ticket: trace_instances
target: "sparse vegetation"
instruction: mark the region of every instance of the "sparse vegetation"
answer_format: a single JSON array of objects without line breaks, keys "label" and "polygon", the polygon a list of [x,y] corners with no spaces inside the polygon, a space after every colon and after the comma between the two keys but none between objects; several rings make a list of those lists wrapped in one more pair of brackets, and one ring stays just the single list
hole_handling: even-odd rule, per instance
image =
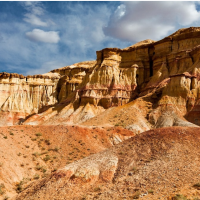
[{"label": "sparse vegetation", "polygon": [[172,200],[188,200],[187,197],[184,196],[180,194],[176,194],[176,196],[172,197]]},{"label": "sparse vegetation", "polygon": [[38,165],[34,168],[38,171],[42,169],[42,166]]},{"label": "sparse vegetation", "polygon": [[199,190],[200,188],[200,183],[197,183],[193,185],[193,187]]},{"label": "sparse vegetation", "polygon": [[41,135],[43,134],[39,133],[34,134],[38,137],[43,136]]},{"label": "sparse vegetation", "polygon": [[43,166],[37,165],[35,168],[37,171],[40,171],[44,173],[48,170]]},{"label": "sparse vegetation", "polygon": [[47,155],[42,159],[46,162],[51,159],[49,155]]},{"label": "sparse vegetation", "polygon": [[34,161],[36,161],[36,158],[34,157],[31,159]]},{"label": "sparse vegetation", "polygon": [[94,137],[95,138],[96,140],[98,136],[96,135],[92,137]]},{"label": "sparse vegetation", "polygon": [[95,189],[94,187],[94,192],[98,192],[102,190],[101,189],[100,187],[96,187]]},{"label": "sparse vegetation", "polygon": [[41,154],[37,152],[34,152],[32,155],[36,157],[40,156]]},{"label": "sparse vegetation", "polygon": [[135,192],[135,194],[131,197],[134,199],[139,199],[141,193],[139,192],[141,191],[139,191]]},{"label": "sparse vegetation", "polygon": [[35,174],[33,178],[35,179],[35,180],[40,178],[41,177],[37,174]]},{"label": "sparse vegetation", "polygon": [[42,171],[44,173],[48,170],[45,168],[43,168]]},{"label": "sparse vegetation", "polygon": [[45,151],[40,154],[41,155],[43,155],[48,153],[48,151]]},{"label": "sparse vegetation", "polygon": [[47,172],[46,174],[45,172],[43,175],[42,173],[42,178],[44,178],[48,176]]},{"label": "sparse vegetation", "polygon": [[51,144],[49,139],[46,139],[45,142],[48,146],[49,145]]},{"label": "sparse vegetation", "polygon": [[59,147],[55,147],[54,150],[56,152],[58,152],[60,148]]},{"label": "sparse vegetation", "polygon": [[134,172],[138,171],[137,167],[134,167],[130,170]]},{"label": "sparse vegetation", "polygon": [[0,185],[0,195],[3,195],[5,192],[5,186],[2,182]]},{"label": "sparse vegetation", "polygon": [[16,192],[18,193],[22,192],[23,188],[23,181],[20,181],[20,182],[16,184]]},{"label": "sparse vegetation", "polygon": [[[48,149],[48,151],[53,151],[58,152],[60,148],[56,147],[54,149],[50,149],[52,148]],[[75,149],[75,148],[74,147],[74,149]]]},{"label": "sparse vegetation", "polygon": [[41,144],[41,141],[38,141],[38,145],[40,148]]},{"label": "sparse vegetation", "polygon": [[150,194],[154,194],[154,192],[151,188],[150,190],[148,190],[149,195]]},{"label": "sparse vegetation", "polygon": [[[18,139],[20,135],[15,132],[14,131],[15,137],[9,136],[9,132],[6,132],[9,140],[5,140],[5,145],[6,143],[10,144],[10,140],[13,138],[19,148],[15,148],[14,156],[19,160],[16,168],[20,168],[20,163],[24,162],[24,163],[26,167],[20,169],[21,171],[25,170],[31,172],[30,174],[26,173],[30,176],[32,181],[44,177],[46,177],[49,172],[54,172],[58,169],[54,167],[63,167],[64,163],[69,164],[76,159],[77,160],[83,157],[83,153],[87,154],[85,156],[89,155],[91,151],[96,153],[99,149],[95,150],[93,145],[102,145],[101,142],[105,141],[107,145],[104,146],[109,148],[109,140],[107,136],[111,137],[115,136],[115,131],[120,134],[121,130],[125,132],[124,135],[126,134],[125,130],[117,128],[114,129],[110,135],[106,131],[102,132],[97,129],[94,134],[90,134],[88,138],[82,138],[82,132],[80,136],[75,136],[78,141],[74,142],[73,137],[69,138],[65,139],[63,135],[62,140],[58,138],[54,139],[53,137],[59,137],[55,134],[50,135],[49,138],[52,144],[48,147],[47,145],[44,137],[40,150],[37,146],[38,141],[39,142],[41,137],[37,138],[37,142],[28,143],[31,138],[24,138],[21,140],[21,145],[18,145]],[[149,154],[139,155],[137,159],[135,159],[134,151],[129,151],[131,146],[134,150],[135,145],[139,150],[138,142],[134,143],[133,144],[132,140],[128,140],[129,142],[122,143],[123,146],[117,145],[116,154],[115,154],[119,159],[119,174],[117,170],[115,175],[114,173],[114,183],[118,179],[119,175],[123,177],[124,176],[125,183],[129,183],[136,178],[139,177],[139,183],[140,178],[143,173],[143,165],[150,168],[153,165],[146,164],[146,159],[149,158]],[[139,199],[148,192],[147,198],[156,198],[160,195],[161,199],[163,194],[164,193],[159,194],[160,190],[160,185],[151,185],[147,183],[145,188],[141,189],[141,193],[136,191],[136,189],[132,187],[127,184],[127,189],[122,184],[122,193],[119,185],[119,188],[121,197],[125,196],[128,200],[131,194],[132,199]],[[108,186],[107,192],[110,190],[110,185],[106,183],[107,184],[95,184],[89,189],[93,196],[102,196],[99,194],[104,193],[104,189]],[[172,193],[174,194],[173,200],[185,200],[190,197],[187,197],[181,195],[175,195],[177,193]],[[26,188],[26,184],[23,180],[23,183],[19,183],[17,187],[19,192],[20,192]],[[150,179],[147,175],[145,182],[152,181],[153,177],[151,175]],[[197,180],[193,186],[198,189],[200,185]],[[130,155],[131,157],[130,161],[134,157],[134,162],[128,162],[126,163],[126,159],[129,159]],[[189,198],[193,200],[200,200],[195,196]],[[24,160],[23,156],[26,153],[28,160]],[[98,135],[98,143],[93,137]],[[54,174],[55,177],[60,176],[60,172]],[[181,173],[181,167],[172,166],[176,169],[179,168]],[[115,198],[114,192],[118,192],[113,190],[111,194]],[[61,150],[60,148],[61,143],[60,141],[64,142]],[[138,172],[138,176],[134,175],[133,176],[134,172]],[[31,162],[32,158],[38,162]],[[30,162],[30,165],[26,166],[26,162]],[[43,136],[47,133],[42,130]],[[30,145],[30,149],[25,149],[28,148],[26,144]],[[4,166],[4,168],[7,167],[6,160]],[[92,139],[93,143],[89,142],[89,139]],[[193,188],[193,192],[199,192]],[[28,130],[26,134],[31,134]],[[80,146],[84,143],[85,141],[85,146]],[[6,158],[7,154],[6,154],[2,156]],[[63,159],[61,158],[61,154],[65,158]],[[69,156],[70,157],[69,160],[65,159]],[[83,163],[89,159],[87,157]],[[32,183],[28,186],[28,187],[32,187]],[[69,168],[73,167],[72,163]],[[36,180],[34,184],[38,184]],[[22,157],[16,157],[16,155],[20,156]],[[53,160],[53,159],[59,158],[57,160]],[[125,165],[125,164],[129,163],[126,167]],[[177,182],[172,184],[176,184],[177,187]],[[126,175],[130,173],[130,176]],[[52,160],[54,163],[51,164]],[[34,132],[33,137],[35,137]],[[155,153],[156,157],[158,155]],[[121,154],[123,156],[118,156]],[[49,174],[50,178],[52,176]],[[170,197],[172,197],[170,192]],[[77,151],[80,149],[80,152]],[[15,145],[13,142],[13,146]],[[32,151],[32,147],[34,147]],[[3,157],[2,160],[4,162]],[[46,162],[45,164],[43,160]],[[140,188],[139,186],[136,188]],[[3,198],[4,194],[1,198]]]}]

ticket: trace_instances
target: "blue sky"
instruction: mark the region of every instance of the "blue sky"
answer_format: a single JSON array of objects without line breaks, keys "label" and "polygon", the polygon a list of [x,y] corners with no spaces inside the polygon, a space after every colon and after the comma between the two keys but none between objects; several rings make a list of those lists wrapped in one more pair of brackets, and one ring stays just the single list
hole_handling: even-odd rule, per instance
[{"label": "blue sky", "polygon": [[200,15],[198,2],[103,2],[36,2],[4,2],[0,1],[0,72],[4,71],[28,75],[45,73],[53,69],[58,68],[82,61],[96,59],[96,51],[108,47],[115,47],[124,48],[142,40],[149,39],[158,40],[174,32],[180,28],[194,26],[200,26]]}]

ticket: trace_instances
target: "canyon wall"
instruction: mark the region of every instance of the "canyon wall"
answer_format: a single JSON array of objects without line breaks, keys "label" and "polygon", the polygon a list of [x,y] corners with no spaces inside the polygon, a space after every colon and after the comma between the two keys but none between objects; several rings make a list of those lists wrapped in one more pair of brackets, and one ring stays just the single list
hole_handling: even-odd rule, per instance
[{"label": "canyon wall", "polygon": [[[190,121],[199,125],[200,121],[198,114],[200,110],[199,105],[199,95],[200,41],[200,28],[191,27],[186,29],[181,29],[169,36],[159,41],[145,40],[124,49],[114,48],[107,48],[97,52],[97,57],[96,61],[88,61],[53,70],[45,75],[28,76],[26,77],[20,75],[3,73],[0,76],[1,97],[0,102],[1,111],[0,116],[4,116],[6,114],[13,124],[19,123],[23,121],[28,117],[27,124],[36,120],[43,122],[50,119],[54,121],[62,118],[62,122],[78,123],[95,116],[107,109],[117,106],[122,106],[139,98],[147,99],[152,105],[151,109],[145,117],[154,125],[158,124],[159,119],[164,114],[169,111],[174,114],[170,123],[176,124],[175,119],[185,117]],[[16,117],[10,116],[13,112]],[[76,119],[81,116],[84,119]],[[34,115],[31,117],[27,116]]]},{"label": "canyon wall", "polygon": [[11,74],[3,72],[4,73],[0,73],[0,106],[1,110],[0,115],[1,120],[0,125],[8,125],[17,124],[23,122],[28,115],[37,113],[42,108],[46,106],[53,105],[57,102],[57,84],[59,80],[58,76],[51,77],[43,75],[27,76],[26,78],[22,75],[15,74]]}]

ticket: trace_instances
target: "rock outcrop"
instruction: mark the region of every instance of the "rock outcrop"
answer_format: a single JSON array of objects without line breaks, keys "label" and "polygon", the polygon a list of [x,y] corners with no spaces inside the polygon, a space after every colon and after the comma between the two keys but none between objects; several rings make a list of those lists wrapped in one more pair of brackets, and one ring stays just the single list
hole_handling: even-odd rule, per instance
[{"label": "rock outcrop", "polygon": [[39,110],[46,106],[53,105],[57,102],[57,84],[59,80],[59,76],[51,76],[53,77],[42,75],[37,75],[24,77],[23,75],[15,74],[11,74],[3,72],[4,73],[0,73],[0,106],[1,110],[0,115],[0,125],[9,125],[18,124],[24,121],[24,120],[28,115],[38,113]]},{"label": "rock outcrop", "polygon": [[12,125],[21,124],[29,116],[43,111],[44,109],[63,101],[71,94],[82,81],[88,70],[96,64],[95,60],[90,62],[85,62],[79,63],[59,69],[51,71],[52,72],[41,75],[25,76],[17,74],[7,73],[6,72],[0,73],[0,112],[0,125]]},{"label": "rock outcrop", "polygon": [[[181,29],[169,36],[159,41],[145,40],[134,45],[124,49],[114,48],[107,48],[97,52],[97,57],[96,61],[87,61],[51,71],[45,75],[37,76],[31,79],[27,77],[16,75],[23,78],[12,78],[6,79],[9,84],[4,81],[0,82],[1,86],[5,88],[1,92],[7,91],[7,94],[2,96],[1,103],[1,116],[6,114],[11,120],[10,124],[23,122],[27,116],[33,115],[26,120],[24,124],[45,124],[52,123],[56,124],[81,123],[113,107],[122,106],[130,102],[139,99],[146,102],[146,106],[140,106],[137,101],[137,109],[142,110],[143,116],[155,127],[185,124],[187,126],[193,126],[193,124],[189,124],[186,119],[199,126],[200,122],[200,118],[198,114],[200,110],[199,105],[199,85],[200,63],[199,59],[200,45],[200,28],[196,27]],[[162,123],[161,116],[170,110],[173,114],[173,123]],[[10,116],[14,112],[16,117]],[[130,127],[131,124],[125,124]],[[23,92],[17,92],[18,90]]]}]

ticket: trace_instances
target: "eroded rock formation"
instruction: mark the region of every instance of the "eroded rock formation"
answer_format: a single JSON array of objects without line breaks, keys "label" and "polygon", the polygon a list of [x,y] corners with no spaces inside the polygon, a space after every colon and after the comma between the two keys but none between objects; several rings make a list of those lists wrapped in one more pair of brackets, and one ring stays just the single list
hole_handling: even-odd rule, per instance
[{"label": "eroded rock formation", "polygon": [[[81,123],[101,113],[107,109],[118,106],[122,106],[132,101],[136,101],[137,109],[141,110],[143,116],[152,124],[145,127],[155,126],[156,127],[177,125],[194,126],[186,121],[185,118],[198,125],[200,124],[200,118],[198,114],[200,110],[199,105],[199,90],[200,58],[199,54],[200,50],[200,28],[191,27],[186,29],[181,29],[169,36],[159,41],[145,40],[134,45],[124,49],[112,48],[107,48],[97,52],[97,57],[96,61],[81,62],[73,65],[51,71],[45,75],[39,75],[31,77],[26,77],[3,73],[0,84],[1,90],[1,97],[1,115],[7,114],[11,120],[10,124],[22,122],[28,115],[34,115],[26,120],[25,124],[45,124],[52,123],[56,124],[77,123]],[[174,114],[170,115],[169,123],[162,123],[162,116],[168,116],[169,111]],[[138,99],[146,102],[146,106],[140,106]],[[12,112],[16,115],[16,120],[13,120]],[[44,110],[47,106],[52,106],[48,109]],[[130,123],[125,125],[130,127]]]},{"label": "eroded rock formation", "polygon": [[0,74],[0,103],[1,111],[0,115],[1,119],[0,125],[11,125],[22,122],[26,117],[31,114],[38,113],[39,109],[43,108],[45,106],[54,105],[57,101],[57,84],[60,76],[55,76],[51,77],[43,75],[39,75],[31,76],[24,77],[23,75],[15,74],[10,74],[4,72]]}]

